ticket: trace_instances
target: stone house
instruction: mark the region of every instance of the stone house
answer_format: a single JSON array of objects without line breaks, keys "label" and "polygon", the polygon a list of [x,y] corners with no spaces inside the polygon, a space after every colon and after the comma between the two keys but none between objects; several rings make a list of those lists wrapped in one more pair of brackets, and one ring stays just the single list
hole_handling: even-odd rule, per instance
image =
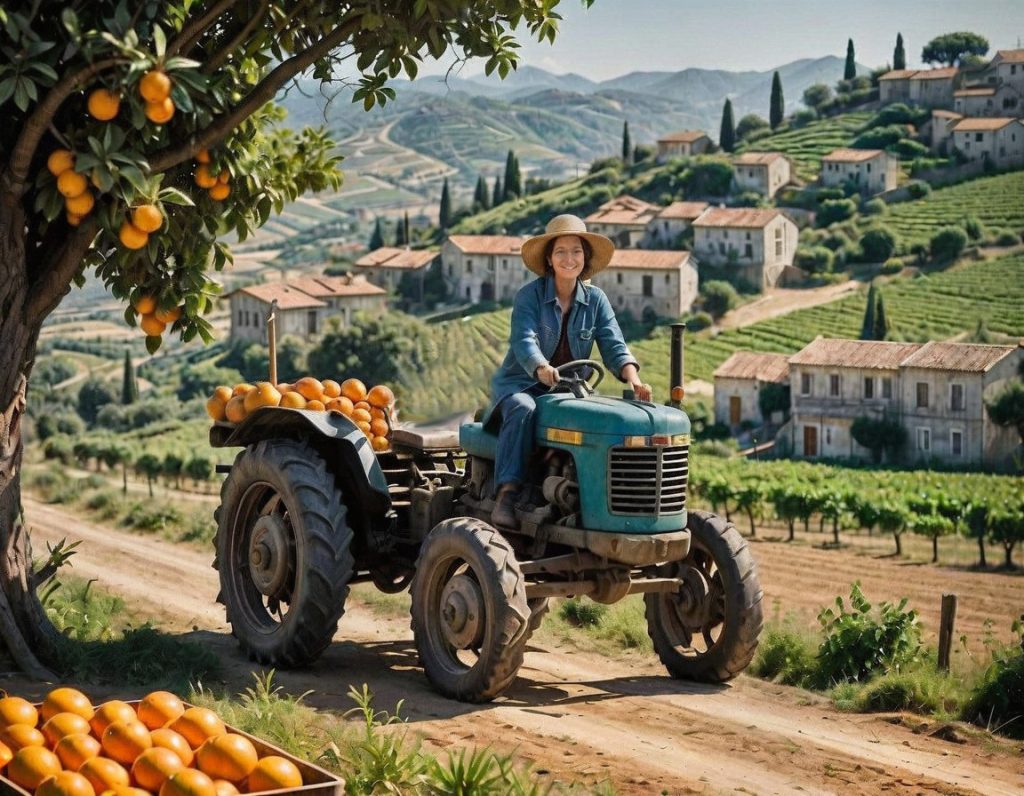
[{"label": "stone house", "polygon": [[917,70],[891,70],[879,77],[879,98],[881,106],[898,102],[907,103],[910,99],[910,78]]},{"label": "stone house", "polygon": [[709,152],[712,146],[712,141],[703,131],[689,130],[669,134],[657,140],[657,162],[663,162],[674,157],[691,157]]},{"label": "stone house", "polygon": [[952,127],[952,147],[969,160],[986,160],[999,167],[1004,167],[1024,165],[1024,124],[1020,119],[1008,118],[965,118],[956,122]]},{"label": "stone house", "polygon": [[999,50],[992,59],[986,71],[986,82],[992,85],[1013,87],[1018,98],[1024,97],[1024,49],[1014,49],[1012,50]]},{"label": "stone house", "polygon": [[931,118],[920,129],[921,135],[927,137],[930,149],[934,152],[943,155],[948,155],[952,145],[952,127],[963,118],[963,114],[941,109],[932,109]]},{"label": "stone house", "polygon": [[789,358],[792,412],[787,430],[794,458],[851,458],[869,460],[872,454],[853,439],[850,429],[856,417],[885,418],[899,422],[907,431],[907,442],[901,458],[911,462],[941,461],[954,464],[1000,466],[1016,447],[1017,430],[997,427],[989,419],[983,404],[1013,377],[1024,352],[1022,346],[994,346],[959,343],[910,343],[818,338]]},{"label": "stone house", "polygon": [[736,351],[714,371],[714,415],[716,423],[729,426],[734,432],[743,422],[760,425],[773,419],[762,417],[759,401],[760,390],[767,384],[789,385],[788,354]]},{"label": "stone house", "polygon": [[325,275],[295,279],[285,282],[256,284],[238,289],[229,294],[231,324],[229,337],[231,341],[267,342],[266,320],[273,301],[277,300],[276,326],[278,339],[291,334],[307,341],[325,332],[329,318],[337,318],[343,328],[348,326],[357,312],[379,313],[386,310],[386,291],[359,276],[330,277]]},{"label": "stone house", "polygon": [[924,107],[937,107],[949,109],[953,107],[953,94],[957,86],[959,71],[957,67],[946,67],[942,68],[916,71],[909,79],[909,102]]},{"label": "stone house", "polygon": [[1021,91],[1010,85],[1000,85],[998,86],[974,86],[966,87],[954,92],[954,111],[968,117],[993,117],[1020,116],[1023,105]]},{"label": "stone house", "polygon": [[703,213],[709,206],[707,202],[687,201],[676,201],[660,209],[656,216],[648,222],[646,235],[644,239],[643,246],[652,248],[669,246],[674,247],[683,233],[691,226],[693,221]]},{"label": "stone house", "polygon": [[698,283],[697,263],[688,251],[617,249],[607,269],[594,276],[593,283],[605,292],[617,314],[627,311],[637,320],[656,317],[675,318],[689,311],[697,297]]},{"label": "stone house", "polygon": [[364,255],[354,263],[356,273],[366,277],[368,281],[391,292],[395,292],[403,278],[409,275],[418,280],[421,294],[424,279],[432,266],[440,257],[440,252],[429,250],[414,250],[407,247],[402,248],[383,246]]},{"label": "stone house", "polygon": [[873,195],[896,188],[898,180],[898,160],[884,150],[839,148],[822,157],[821,184],[827,187],[843,187],[849,182],[856,184],[865,195]]},{"label": "stone house", "polygon": [[793,171],[791,160],[779,152],[747,152],[733,158],[734,180],[739,190],[756,192],[772,199],[780,189],[790,182]]},{"label": "stone house", "polygon": [[519,288],[534,276],[523,264],[520,254],[521,247],[526,238],[521,236],[481,235],[451,235],[443,243],[441,249],[442,273],[450,295],[457,300],[470,302],[511,300]]},{"label": "stone house", "polygon": [[648,226],[661,210],[660,206],[649,203],[629,195],[621,195],[606,202],[584,219],[588,230],[605,236],[611,239],[617,247],[633,247],[643,242],[648,232]]},{"label": "stone house", "polygon": [[784,270],[793,264],[797,244],[798,226],[779,209],[723,208],[709,208],[693,222],[694,234],[693,251],[702,263],[725,266],[738,277],[757,287],[771,287],[776,285]]}]

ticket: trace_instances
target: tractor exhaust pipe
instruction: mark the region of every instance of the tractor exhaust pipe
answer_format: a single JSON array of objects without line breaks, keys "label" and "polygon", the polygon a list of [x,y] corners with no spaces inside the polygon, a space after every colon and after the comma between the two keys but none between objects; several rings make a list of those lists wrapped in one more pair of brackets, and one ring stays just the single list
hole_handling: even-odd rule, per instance
[{"label": "tractor exhaust pipe", "polygon": [[670,398],[669,405],[680,410],[685,394],[684,387],[685,354],[684,343],[685,323],[672,323],[671,328],[670,361]]}]

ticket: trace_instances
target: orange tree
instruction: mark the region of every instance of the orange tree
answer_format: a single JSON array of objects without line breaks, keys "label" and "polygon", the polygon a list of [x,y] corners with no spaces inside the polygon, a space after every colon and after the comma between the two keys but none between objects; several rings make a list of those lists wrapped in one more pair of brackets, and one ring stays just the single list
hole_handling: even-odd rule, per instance
[{"label": "orange tree", "polygon": [[0,362],[0,637],[20,669],[44,678],[57,659],[56,635],[37,599],[36,586],[52,573],[52,566],[33,572],[20,510],[21,425],[41,324],[90,269],[126,304],[125,320],[141,328],[153,352],[166,332],[209,341],[211,329],[203,317],[218,289],[209,272],[222,269],[232,256],[219,238],[229,232],[241,240],[301,193],[341,184],[333,142],[321,130],[287,131],[274,124],[283,118],[271,100],[301,74],[330,84],[349,62],[355,65],[354,99],[368,109],[395,96],[387,81],[403,74],[413,79],[423,58],[486,58],[486,71],[505,76],[517,63],[516,30],[552,42],[558,30],[557,0],[370,0],[330,3],[311,0],[100,0],[81,2],[36,1],[0,5]]}]

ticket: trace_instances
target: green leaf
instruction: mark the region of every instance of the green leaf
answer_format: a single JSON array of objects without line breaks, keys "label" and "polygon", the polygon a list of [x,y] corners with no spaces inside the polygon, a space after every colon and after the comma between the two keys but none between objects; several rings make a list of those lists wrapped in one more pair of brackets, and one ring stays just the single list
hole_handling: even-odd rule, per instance
[{"label": "green leaf", "polygon": [[165,187],[159,193],[158,198],[162,201],[169,204],[184,206],[194,206],[194,203],[190,196],[175,188],[171,187]]},{"label": "green leaf", "polygon": [[158,60],[163,60],[166,50],[166,38],[162,28],[158,25],[154,25],[152,30],[154,43],[155,53]]},{"label": "green leaf", "polygon": [[17,81],[17,76],[12,76],[0,81],[0,105],[7,101],[13,95]]},{"label": "green leaf", "polygon": [[65,8],[61,13],[61,17],[62,23],[67,31],[76,39],[80,38],[81,34],[80,29],[80,24],[76,12],[70,8]]},{"label": "green leaf", "polygon": [[162,336],[158,335],[147,335],[145,339],[146,350],[151,354],[155,354],[162,344]]}]

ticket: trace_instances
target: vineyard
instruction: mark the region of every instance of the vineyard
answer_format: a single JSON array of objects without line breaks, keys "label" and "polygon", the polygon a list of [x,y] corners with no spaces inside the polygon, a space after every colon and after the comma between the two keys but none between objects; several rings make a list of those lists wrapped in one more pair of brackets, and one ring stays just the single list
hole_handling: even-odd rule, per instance
[{"label": "vineyard", "polygon": [[736,152],[777,151],[789,157],[793,162],[796,169],[796,176],[807,182],[815,180],[820,172],[822,157],[837,148],[848,147],[875,113],[871,112],[854,112],[812,122],[804,127],[770,135],[739,147]]}]

